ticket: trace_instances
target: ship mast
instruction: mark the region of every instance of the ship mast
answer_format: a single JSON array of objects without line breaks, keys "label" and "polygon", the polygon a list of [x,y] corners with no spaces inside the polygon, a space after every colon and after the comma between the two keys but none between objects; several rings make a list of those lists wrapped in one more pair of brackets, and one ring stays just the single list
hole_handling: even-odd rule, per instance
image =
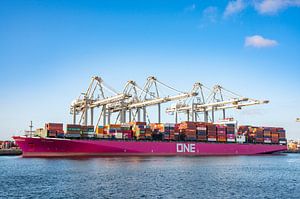
[{"label": "ship mast", "polygon": [[33,123],[34,122],[30,121],[29,129],[31,130],[27,131],[29,130],[25,131],[25,135],[31,137],[32,137],[34,132],[33,129]]}]

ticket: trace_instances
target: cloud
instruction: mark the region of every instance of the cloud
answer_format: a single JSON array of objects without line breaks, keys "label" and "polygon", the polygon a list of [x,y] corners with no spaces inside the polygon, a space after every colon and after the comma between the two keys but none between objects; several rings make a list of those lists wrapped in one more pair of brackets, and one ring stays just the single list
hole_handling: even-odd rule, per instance
[{"label": "cloud", "polygon": [[269,15],[275,14],[281,10],[285,9],[289,7],[299,7],[300,5],[300,0],[264,0],[260,1],[255,1],[254,4],[255,9],[261,14],[271,14]]},{"label": "cloud", "polygon": [[254,8],[258,13],[268,15],[273,15],[277,13],[282,10],[286,9],[290,7],[300,7],[300,0],[254,0],[250,1],[242,0],[231,0],[233,1],[229,1],[225,9],[224,13],[224,17],[226,17],[242,12],[245,8],[250,6]]},{"label": "cloud", "polygon": [[183,10],[186,12],[191,12],[195,10],[196,8],[196,4],[193,4],[188,6]]},{"label": "cloud", "polygon": [[245,38],[245,46],[248,47],[262,48],[267,47],[272,47],[278,45],[278,42],[275,40],[267,39],[259,35],[253,35],[255,36],[250,36]]},{"label": "cloud", "polygon": [[228,3],[224,12],[224,15],[225,17],[236,14],[242,11],[246,6],[245,2],[242,0],[237,0],[235,1],[231,1]]},{"label": "cloud", "polygon": [[216,7],[210,6],[203,10],[202,16],[205,21],[208,21],[214,23],[217,21],[218,15],[218,8]]}]

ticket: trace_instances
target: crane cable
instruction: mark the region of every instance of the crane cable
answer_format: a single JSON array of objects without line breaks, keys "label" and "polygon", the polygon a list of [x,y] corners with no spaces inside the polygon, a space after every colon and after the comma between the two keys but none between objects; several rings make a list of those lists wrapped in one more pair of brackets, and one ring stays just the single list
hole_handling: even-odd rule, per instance
[{"label": "crane cable", "polygon": [[155,81],[170,89],[179,93],[184,94],[185,92],[178,90],[162,82],[158,80]]}]

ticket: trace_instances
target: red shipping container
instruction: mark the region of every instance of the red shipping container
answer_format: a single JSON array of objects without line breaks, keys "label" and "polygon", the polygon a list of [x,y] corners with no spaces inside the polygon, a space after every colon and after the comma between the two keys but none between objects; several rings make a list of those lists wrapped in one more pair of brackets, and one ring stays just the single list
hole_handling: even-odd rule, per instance
[{"label": "red shipping container", "polygon": [[45,125],[45,129],[50,130],[59,130],[57,131],[62,130],[63,130],[63,124],[61,123],[46,123]]},{"label": "red shipping container", "polygon": [[205,136],[197,136],[197,140],[202,141],[206,141],[207,139],[207,137]]}]

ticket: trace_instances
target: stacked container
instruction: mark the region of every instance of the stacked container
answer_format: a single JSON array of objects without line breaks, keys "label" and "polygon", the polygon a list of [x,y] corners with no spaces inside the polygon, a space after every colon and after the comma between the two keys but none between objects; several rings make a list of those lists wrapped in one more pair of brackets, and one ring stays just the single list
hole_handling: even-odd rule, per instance
[{"label": "stacked container", "polygon": [[152,131],[150,126],[148,125],[146,125],[145,134],[145,139],[148,140],[152,140]]},{"label": "stacked container", "polygon": [[81,136],[81,125],[75,124],[67,124],[67,131],[65,135],[66,138],[80,138]]},{"label": "stacked container", "polygon": [[226,126],[222,125],[216,125],[217,133],[217,141],[220,142],[226,142],[227,138],[226,133]]},{"label": "stacked container", "polygon": [[264,128],[258,127],[256,127],[255,130],[255,142],[258,143],[264,143]]},{"label": "stacked container", "polygon": [[96,135],[94,135],[98,138],[104,138],[104,126],[99,125],[99,126],[96,127],[96,132],[95,130]]},{"label": "stacked container", "polygon": [[121,125],[119,124],[109,124],[111,125],[107,125],[107,129],[106,131],[109,137],[111,138],[115,138],[119,139],[122,138],[122,134]]},{"label": "stacked container", "polygon": [[282,128],[278,128],[277,131],[279,134],[279,144],[287,144],[286,135],[286,133],[284,129]]},{"label": "stacked container", "polygon": [[126,123],[122,123],[124,124],[121,124],[121,129],[123,136],[122,138],[125,139],[132,139],[132,133],[133,135],[132,128],[131,124]]},{"label": "stacked container", "polygon": [[47,129],[39,128],[37,129],[36,130],[34,135],[38,137],[44,137],[42,138],[47,137],[48,133],[47,135]]},{"label": "stacked container", "polygon": [[61,123],[47,123],[45,124],[45,128],[47,131],[47,137],[64,137],[63,124]]},{"label": "stacked container", "polygon": [[216,142],[217,140],[217,132],[216,125],[211,123],[208,123],[207,126],[207,140],[210,142]]},{"label": "stacked container", "polygon": [[175,138],[175,124],[169,123],[165,123],[167,124],[163,124],[163,139],[166,140],[174,140]]},{"label": "stacked container", "polygon": [[264,135],[264,143],[266,143],[271,144],[272,142],[271,137],[272,139],[271,134],[271,129],[273,128],[268,127],[264,127],[263,133]]},{"label": "stacked container", "polygon": [[151,123],[149,126],[149,128],[151,132],[151,139],[156,140],[162,140],[164,136],[163,133],[164,135],[164,124],[158,123]]},{"label": "stacked container", "polygon": [[93,138],[95,137],[94,126],[90,125],[88,126],[81,126],[81,137],[84,138]]},{"label": "stacked container", "polygon": [[197,140],[196,133],[196,126],[194,122],[182,122],[179,127],[179,128],[181,132],[180,140],[183,139],[187,141],[195,141]]},{"label": "stacked container", "polygon": [[277,128],[272,128],[271,131],[271,142],[274,144],[278,144],[279,142],[279,133],[277,132]]},{"label": "stacked container", "polygon": [[247,135],[247,142],[251,143],[255,143],[256,141],[256,136],[257,128],[259,127],[250,127],[249,125],[248,130],[248,131],[246,135]]},{"label": "stacked container", "polygon": [[143,140],[145,139],[146,123],[147,122],[133,122],[131,123],[132,125],[132,129],[134,137],[139,140]]},{"label": "stacked container", "polygon": [[102,125],[96,127],[96,134],[104,134],[104,126],[100,126]]},{"label": "stacked container", "polygon": [[276,144],[281,143],[279,144],[286,144],[285,131],[283,128],[267,127],[262,127],[244,126],[240,126],[238,131],[238,135],[246,135],[247,141],[249,143],[259,143],[272,144],[270,143]]},{"label": "stacked container", "polygon": [[249,134],[249,130],[250,126],[246,125],[244,126],[239,126],[237,134],[240,135],[248,135]]},{"label": "stacked container", "polygon": [[180,130],[180,123],[176,123],[174,129],[174,140],[178,140],[176,141],[180,140],[180,133],[181,135]]},{"label": "stacked container", "polygon": [[150,127],[152,136],[153,141],[154,140],[162,140],[164,137],[164,124],[160,123],[151,123],[149,127]]},{"label": "stacked container", "polygon": [[201,122],[197,122],[196,124],[196,128],[197,140],[200,141],[207,141],[207,128],[206,123]]},{"label": "stacked container", "polygon": [[226,124],[226,134],[227,142],[234,142],[236,141],[235,136],[235,125],[233,124]]}]

